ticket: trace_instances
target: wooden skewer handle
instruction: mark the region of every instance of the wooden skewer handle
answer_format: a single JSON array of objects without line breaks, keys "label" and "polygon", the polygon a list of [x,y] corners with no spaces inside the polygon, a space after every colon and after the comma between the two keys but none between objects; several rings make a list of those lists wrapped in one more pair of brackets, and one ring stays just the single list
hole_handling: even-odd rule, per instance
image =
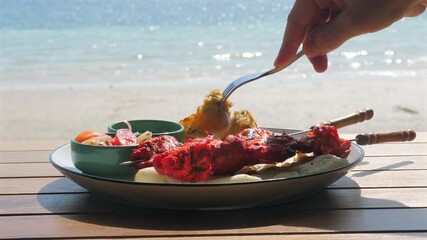
[{"label": "wooden skewer handle", "polygon": [[415,139],[416,137],[416,132],[412,130],[403,130],[403,131],[384,133],[375,133],[361,134],[357,135],[355,139],[357,144],[362,145],[369,145],[382,143],[391,142],[398,142],[411,141]]},{"label": "wooden skewer handle", "polygon": [[351,125],[368,120],[370,120],[374,115],[374,111],[371,109],[363,109],[363,110],[355,112],[355,113],[344,117],[333,120],[327,121],[320,124],[323,125],[332,125],[336,127],[337,129]]}]

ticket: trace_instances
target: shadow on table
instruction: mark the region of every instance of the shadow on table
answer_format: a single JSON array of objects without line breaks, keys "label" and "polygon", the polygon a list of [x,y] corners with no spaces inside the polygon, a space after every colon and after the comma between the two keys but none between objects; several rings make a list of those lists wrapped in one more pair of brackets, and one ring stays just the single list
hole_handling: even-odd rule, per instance
[{"label": "shadow on table", "polygon": [[[211,211],[185,211],[152,209],[125,205],[106,201],[87,192],[44,194],[49,193],[51,188],[57,189],[62,183],[57,181],[68,181],[66,180],[57,180],[45,186],[40,192],[38,200],[43,207],[53,214],[59,214],[63,217],[82,222],[99,225],[134,229],[157,230],[176,230],[180,231],[191,230],[216,230],[250,228],[256,227],[275,226],[279,225],[305,228],[311,228],[341,231],[351,225],[364,224],[370,224],[364,221],[368,212],[373,221],[383,221],[383,216],[374,213],[380,208],[406,208],[404,204],[391,200],[367,198],[363,197],[357,183],[348,177],[344,177],[339,181],[345,181],[350,188],[329,188],[311,197],[289,203],[265,207],[252,208],[239,210]],[[346,231],[357,231],[351,228]],[[365,210],[360,212],[359,208]],[[56,195],[57,200],[53,199]],[[75,183],[66,183],[70,185]]]},{"label": "shadow on table", "polygon": [[[403,161],[401,162],[390,164],[389,165],[374,169],[367,171],[363,171],[356,173],[355,173],[351,176],[356,177],[362,177],[378,173],[384,170],[389,170],[398,169],[415,163],[412,161]],[[361,163],[368,164],[367,162],[363,162]]]}]

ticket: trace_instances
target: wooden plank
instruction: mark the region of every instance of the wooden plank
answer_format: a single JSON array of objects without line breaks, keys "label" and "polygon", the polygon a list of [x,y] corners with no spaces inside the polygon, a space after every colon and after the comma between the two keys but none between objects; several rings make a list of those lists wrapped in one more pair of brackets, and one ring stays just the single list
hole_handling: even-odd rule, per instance
[{"label": "wooden plank", "polygon": [[[366,154],[366,158],[373,156],[377,157],[382,156],[386,157],[401,156],[407,158],[410,156],[418,157],[419,156],[427,156],[427,143],[404,143],[400,144],[383,144],[368,146],[362,146]],[[27,163],[36,162],[48,162],[50,150],[27,150],[25,151],[0,151],[0,163],[10,163],[29,162]],[[29,146],[29,148],[39,148],[38,144],[39,145],[43,145],[43,141],[41,143]]]},{"label": "wooden plank", "polygon": [[386,189],[382,188],[380,189],[327,189],[312,197],[297,201],[290,204],[289,209],[310,209],[314,210],[327,209],[361,209],[384,208],[427,208],[427,188],[400,188],[396,189],[394,188]]},{"label": "wooden plank", "polygon": [[[96,198],[77,185],[62,177],[40,177],[52,174],[53,167],[46,162],[35,164],[39,161],[27,160],[30,154],[20,158],[12,154],[20,164],[4,163],[0,165],[0,174],[5,176],[0,182],[0,214],[0,238],[91,237],[95,238],[114,237],[149,237],[161,239],[178,236],[195,239],[202,237],[209,239],[250,237],[260,239],[276,239],[290,236],[294,239],[340,239],[369,238],[402,239],[425,238],[427,229],[426,186],[426,171],[424,167],[414,167],[416,163],[425,166],[425,155],[426,144],[388,144],[365,147],[368,156],[357,169],[334,184],[327,190],[311,198],[286,205],[235,211],[207,212],[190,212],[168,211],[134,208],[111,203]],[[30,146],[27,150],[23,148],[15,151],[32,151],[33,147],[47,147],[41,143],[39,146]],[[31,173],[31,167],[39,172],[33,178],[23,172]],[[403,233],[396,235],[396,232],[409,232],[417,230],[421,233]],[[9,194],[31,194],[29,195],[7,195]],[[371,171],[387,169],[392,171]],[[396,160],[392,164],[386,160]],[[411,171],[406,169],[421,169]],[[5,166],[9,169],[1,170]],[[68,194],[57,194],[63,192]]]},{"label": "wooden plank", "polygon": [[[45,214],[94,213],[104,213],[119,212],[130,207],[101,199],[90,193],[86,192],[85,193],[63,194],[43,194],[21,195],[0,195],[0,204],[3,208],[0,208],[0,215],[22,215]],[[135,210],[139,209],[134,207]]]},{"label": "wooden plank", "polygon": [[[380,156],[378,157],[365,157],[363,161],[355,168],[358,170],[375,170],[373,169],[389,170],[400,169],[398,170],[421,169],[427,169],[427,156]],[[18,152],[0,152],[0,164],[4,164],[19,163],[49,163],[49,157],[50,151],[22,151]],[[0,165],[0,169],[2,166]]]},{"label": "wooden plank", "polygon": [[49,150],[51,151],[63,145],[67,144],[71,141],[69,140],[48,140],[44,141],[6,141],[0,142],[0,151],[23,151],[42,150]]},{"label": "wooden plank", "polygon": [[330,188],[347,188],[351,187],[360,188],[387,188],[391,187],[395,188],[416,187],[426,187],[427,185],[426,170],[416,170],[412,171],[353,171],[348,173],[347,175],[331,185]]},{"label": "wooden plank", "polygon": [[[355,168],[358,170],[372,170],[377,169],[386,170],[401,169],[399,170],[420,169],[427,169],[427,155],[425,156],[391,156],[365,157],[363,161]],[[20,152],[0,152],[0,164],[22,163],[49,163],[49,157],[50,151],[22,151]],[[3,166],[0,165],[0,171]]]},{"label": "wooden plank", "polygon": [[45,162],[49,162],[49,156],[52,151],[4,151],[0,151],[0,164],[5,163],[24,163]]},{"label": "wooden plank", "polygon": [[427,142],[427,132],[417,132],[417,135],[415,140],[413,141],[416,142]]},{"label": "wooden plank", "polygon": [[362,146],[366,156],[421,156],[426,156],[427,154],[427,143],[402,143],[398,144],[392,143],[394,144],[381,144],[365,146]]},{"label": "wooden plank", "polygon": [[[415,188],[427,187],[427,170],[403,171],[405,170],[400,171],[353,171],[347,174],[347,175],[331,185],[330,188],[406,188],[410,187]],[[43,177],[39,178],[0,178],[0,194],[33,194],[41,192],[42,193],[57,193],[80,192],[84,191],[81,187],[66,178],[60,177]]]},{"label": "wooden plank", "polygon": [[55,177],[64,176],[50,164],[52,163],[14,163],[12,164],[0,164],[0,177]]},{"label": "wooden plank", "polygon": [[[188,240],[225,240],[223,239],[232,240],[257,240],[261,239],[266,240],[284,240],[282,239],[291,240],[328,240],[332,239],[337,240],[358,240],[363,239],[386,240],[402,240],[423,239],[427,239],[427,233],[381,233],[359,234],[294,234],[262,235],[233,236],[200,236],[192,237],[190,236],[182,238]],[[133,240],[137,239],[152,240],[169,240],[169,237],[159,237],[147,238],[120,238],[123,240]],[[116,238],[102,238],[111,240]],[[95,239],[93,238],[81,238],[84,239]]]},{"label": "wooden plank", "polygon": [[[0,142],[0,151],[21,151],[42,150],[47,150],[51,151],[65,144],[68,144],[70,140],[66,139],[61,140],[57,140],[35,141],[6,141]],[[427,143],[427,132],[417,132],[417,136],[415,140],[410,143]],[[354,138],[357,134],[341,134],[340,136],[346,139],[350,139]]]},{"label": "wooden plank", "polygon": [[295,211],[284,209],[282,205],[259,209],[251,209],[236,211],[199,212],[195,211],[191,212],[148,210],[142,215],[138,213],[128,212],[98,215],[98,214],[39,215],[21,216],[6,216],[0,217],[0,238],[52,238],[109,237],[126,237],[137,236],[152,237],[159,236],[164,237],[226,235],[240,236],[258,234],[327,233],[361,233],[427,231],[427,209],[384,209],[362,210],[299,210]]},{"label": "wooden plank", "polygon": [[47,178],[8,178],[0,179],[0,195],[15,194],[27,194],[50,193],[73,193],[88,192],[78,185],[67,178],[61,177],[51,177]]},{"label": "wooden plank", "polygon": [[[427,155],[425,156],[401,156],[371,157],[366,157],[356,168],[356,170],[397,170],[395,169],[403,170],[416,169],[423,170],[427,170]],[[25,163],[19,162],[17,163],[4,163],[0,164],[0,178],[3,177],[51,177],[62,176],[60,172],[58,171],[48,162],[32,163],[34,162]]]},{"label": "wooden plank", "polygon": [[417,170],[415,169],[422,170],[427,170],[427,156],[386,156],[384,157],[365,157],[362,162],[358,164],[355,168],[355,170]]},{"label": "wooden plank", "polygon": [[[328,189],[314,196],[301,200],[286,204],[287,209],[310,209],[314,210],[339,209],[359,209],[382,208],[427,208],[427,188],[406,188],[401,189]],[[144,213],[144,209],[110,202],[97,197],[89,193],[78,193],[76,194],[48,194],[26,195],[0,195],[0,215],[10,215],[17,214],[21,215],[28,214],[65,214],[88,213],[119,213],[125,211],[132,211]]]}]

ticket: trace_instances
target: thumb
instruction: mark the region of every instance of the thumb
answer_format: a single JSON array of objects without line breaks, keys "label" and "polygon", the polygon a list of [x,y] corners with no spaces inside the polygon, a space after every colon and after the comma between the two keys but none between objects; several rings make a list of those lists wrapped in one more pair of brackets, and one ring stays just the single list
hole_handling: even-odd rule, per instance
[{"label": "thumb", "polygon": [[315,28],[310,32],[306,38],[303,43],[303,49],[305,53],[308,57],[314,57],[323,56],[339,47],[346,41],[355,36],[360,35],[352,29],[354,29],[351,24],[347,24],[347,21],[346,21],[338,16],[338,17],[327,23],[323,25],[319,26]]}]

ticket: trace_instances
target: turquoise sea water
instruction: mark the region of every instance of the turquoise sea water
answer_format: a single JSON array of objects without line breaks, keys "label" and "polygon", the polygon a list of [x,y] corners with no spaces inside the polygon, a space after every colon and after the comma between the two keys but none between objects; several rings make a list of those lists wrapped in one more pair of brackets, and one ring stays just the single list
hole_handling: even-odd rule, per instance
[{"label": "turquoise sea water", "polygon": [[[0,90],[44,88],[49,87],[56,88],[110,86],[117,86],[144,82],[179,81],[191,82],[214,81],[230,81],[239,76],[271,67],[280,45],[287,15],[294,1],[229,0],[207,1],[198,0],[176,1],[151,0],[147,1],[83,0],[77,1],[55,0],[1,0],[0,5]],[[380,32],[355,38],[330,54],[330,66],[327,75],[315,74],[307,60],[300,61],[280,75],[271,77],[277,79],[309,79],[356,80],[379,78],[402,79],[418,81],[427,78],[427,13],[417,18],[407,18]]]}]

